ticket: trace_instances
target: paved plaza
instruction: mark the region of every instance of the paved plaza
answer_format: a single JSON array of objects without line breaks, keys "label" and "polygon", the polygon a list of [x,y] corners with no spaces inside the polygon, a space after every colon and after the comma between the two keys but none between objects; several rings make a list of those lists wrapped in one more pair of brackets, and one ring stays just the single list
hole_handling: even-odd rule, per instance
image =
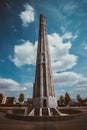
[{"label": "paved plaza", "polygon": [[0,112],[0,130],[87,130],[87,108],[83,109],[81,109],[85,112],[84,114],[80,116],[75,119],[70,120],[66,121],[62,121],[48,122],[37,122],[21,121],[15,120],[6,118],[5,115],[5,113]]}]

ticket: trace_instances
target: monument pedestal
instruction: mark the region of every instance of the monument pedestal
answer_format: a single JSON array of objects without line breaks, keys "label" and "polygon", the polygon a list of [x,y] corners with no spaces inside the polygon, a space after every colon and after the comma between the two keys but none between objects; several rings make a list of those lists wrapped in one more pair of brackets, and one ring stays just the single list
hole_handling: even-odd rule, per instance
[{"label": "monument pedestal", "polygon": [[49,108],[55,107],[56,109],[57,105],[57,102],[56,97],[48,96],[50,97],[37,97],[33,98],[33,106],[34,108],[43,107],[51,107]]},{"label": "monument pedestal", "polygon": [[[38,108],[40,107],[36,108],[33,108],[32,111],[27,115],[32,116],[42,116],[40,117],[44,116],[48,117],[47,116],[53,117],[51,116],[60,116],[61,114],[57,108],[44,107]],[[65,115],[64,113],[63,115]]]}]

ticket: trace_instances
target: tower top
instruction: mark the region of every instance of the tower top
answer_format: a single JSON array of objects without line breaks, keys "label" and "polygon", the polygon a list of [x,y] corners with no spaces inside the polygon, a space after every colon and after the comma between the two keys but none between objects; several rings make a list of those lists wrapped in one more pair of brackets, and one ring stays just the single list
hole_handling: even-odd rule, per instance
[{"label": "tower top", "polygon": [[44,14],[40,14],[40,18],[43,17],[45,18],[45,15]]}]

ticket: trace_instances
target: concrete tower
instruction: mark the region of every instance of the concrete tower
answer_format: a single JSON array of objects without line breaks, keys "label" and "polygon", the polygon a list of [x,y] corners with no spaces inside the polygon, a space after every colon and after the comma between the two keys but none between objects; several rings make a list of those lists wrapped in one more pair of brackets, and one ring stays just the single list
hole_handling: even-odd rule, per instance
[{"label": "concrete tower", "polygon": [[39,32],[38,43],[37,53],[36,66],[36,70],[35,81],[33,91],[33,107],[35,108],[39,107],[40,108],[47,107],[52,108],[57,107],[57,103],[54,90],[53,80],[52,75],[51,64],[49,51],[48,40],[47,41],[46,25],[45,17],[42,13],[40,16]]}]

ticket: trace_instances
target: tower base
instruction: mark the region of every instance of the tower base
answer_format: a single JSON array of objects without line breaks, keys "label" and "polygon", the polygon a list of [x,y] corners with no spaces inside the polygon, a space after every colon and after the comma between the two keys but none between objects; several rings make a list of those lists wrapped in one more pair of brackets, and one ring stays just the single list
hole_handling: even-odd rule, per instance
[{"label": "tower base", "polygon": [[42,107],[40,108],[45,107],[49,107],[50,108],[55,107],[56,109],[57,105],[57,102],[56,97],[48,96],[50,97],[37,97],[33,98],[33,108],[38,108]]},{"label": "tower base", "polygon": [[42,107],[44,108],[33,108],[29,114],[27,115],[30,116],[42,116],[40,117],[45,116],[65,116],[69,114],[64,114],[62,113],[56,108]]}]

